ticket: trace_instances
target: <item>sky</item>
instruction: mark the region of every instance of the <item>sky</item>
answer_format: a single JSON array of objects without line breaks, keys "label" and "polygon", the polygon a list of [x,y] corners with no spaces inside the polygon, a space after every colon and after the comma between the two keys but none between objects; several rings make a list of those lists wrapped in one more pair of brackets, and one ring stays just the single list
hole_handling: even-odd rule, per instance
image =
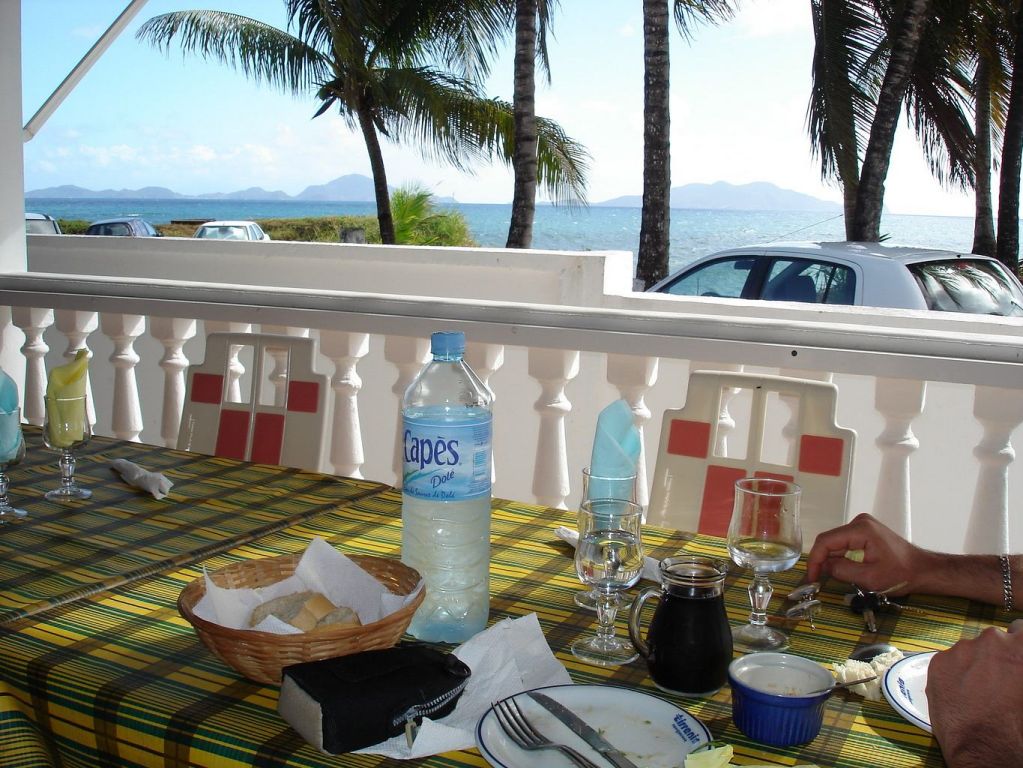
[{"label": "sky", "polygon": [[[256,186],[293,194],[349,173],[371,175],[363,140],[334,113],[311,119],[318,105],[312,94],[295,97],[249,81],[241,73],[172,48],[169,56],[134,38],[140,23],[162,13],[201,7],[236,12],[282,27],[286,24],[282,0],[151,0],[25,148],[25,190],[68,184],[99,190],[162,186],[184,194],[233,191]],[[746,0],[736,19],[717,27],[700,25],[688,41],[674,31],[671,40],[671,186],[722,181],[737,184],[762,181],[825,199],[840,201],[838,188],[821,181],[818,163],[811,155],[805,124],[813,43],[808,0]],[[555,120],[591,153],[587,198],[591,203],[642,192],[642,3],[637,0],[561,0],[550,31],[551,84],[538,80],[537,113]],[[23,110],[26,122],[126,5],[128,0],[22,0]],[[461,202],[506,203],[512,198],[512,172],[500,160],[467,173],[422,158],[413,148],[384,142],[384,156],[390,185],[416,184]],[[973,216],[972,196],[941,188],[928,172],[918,143],[903,121],[898,133],[886,185],[885,206],[891,213]],[[492,69],[487,95],[512,100],[512,57],[507,45]]]}]

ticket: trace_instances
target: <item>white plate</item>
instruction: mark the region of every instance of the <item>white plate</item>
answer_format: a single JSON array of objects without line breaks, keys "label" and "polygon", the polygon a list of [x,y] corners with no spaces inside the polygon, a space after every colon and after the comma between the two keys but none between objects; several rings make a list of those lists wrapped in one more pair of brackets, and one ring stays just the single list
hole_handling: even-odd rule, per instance
[{"label": "white plate", "polygon": [[[604,685],[564,685],[538,689],[566,706],[595,729],[636,764],[645,768],[677,768],[690,751],[711,740],[710,732],[698,719],[667,701],[637,690]],[[570,764],[563,755],[554,750],[528,752],[517,747],[502,731],[492,707],[481,718],[476,729],[476,742],[483,756],[493,767],[502,768],[542,768],[549,766],[560,768]],[[568,745],[602,766],[606,762],[600,755],[538,703],[523,693],[513,697],[523,713],[539,732],[553,741]]]},{"label": "white plate", "polygon": [[898,661],[889,668],[884,677],[882,687],[883,694],[895,710],[908,721],[930,733],[932,729],[929,718],[928,704],[925,692],[928,666],[935,652],[929,652],[910,655]]}]

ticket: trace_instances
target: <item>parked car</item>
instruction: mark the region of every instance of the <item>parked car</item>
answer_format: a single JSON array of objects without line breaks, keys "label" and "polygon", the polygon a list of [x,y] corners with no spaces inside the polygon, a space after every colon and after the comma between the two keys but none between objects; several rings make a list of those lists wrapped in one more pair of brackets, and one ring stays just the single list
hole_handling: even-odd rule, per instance
[{"label": "parked car", "polygon": [[87,235],[142,237],[158,237],[163,236],[149,222],[137,217],[126,217],[98,221],[91,223],[85,233]]},{"label": "parked car", "polygon": [[207,222],[199,227],[192,237],[204,239],[237,240],[267,241],[272,239],[268,236],[255,221],[229,221],[225,220]]},{"label": "parked car", "polygon": [[26,233],[31,234],[61,234],[61,230],[59,224],[55,218],[47,214],[25,212],[25,219]]},{"label": "parked car", "polygon": [[647,290],[683,296],[708,296],[761,300],[933,310],[1023,317],[1023,287],[1015,276],[996,259],[951,251],[858,242],[821,242],[817,243],[783,243],[731,249],[700,258]]}]

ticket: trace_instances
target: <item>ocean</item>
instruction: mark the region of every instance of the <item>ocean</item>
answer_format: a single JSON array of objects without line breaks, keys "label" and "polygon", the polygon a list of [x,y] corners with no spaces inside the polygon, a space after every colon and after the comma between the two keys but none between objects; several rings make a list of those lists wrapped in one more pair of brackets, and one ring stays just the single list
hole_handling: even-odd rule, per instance
[{"label": "ocean", "polygon": [[[672,209],[669,264],[672,271],[699,257],[722,249],[781,240],[827,241],[845,239],[841,213],[821,212]],[[47,213],[58,218],[93,220],[136,214],[157,225],[180,219],[251,219],[339,215],[375,215],[374,203],[309,201],[255,201],[187,199],[57,199],[33,198],[26,200],[26,210]],[[548,250],[625,250],[635,254],[638,248],[641,209],[598,206],[569,208],[539,205],[535,215],[533,248]],[[972,245],[973,219],[968,217],[925,216],[887,214],[882,219],[882,232],[890,243],[969,251]],[[481,246],[502,247],[506,240],[511,206],[507,204],[479,204],[453,203],[439,206],[463,213],[476,240]]]}]

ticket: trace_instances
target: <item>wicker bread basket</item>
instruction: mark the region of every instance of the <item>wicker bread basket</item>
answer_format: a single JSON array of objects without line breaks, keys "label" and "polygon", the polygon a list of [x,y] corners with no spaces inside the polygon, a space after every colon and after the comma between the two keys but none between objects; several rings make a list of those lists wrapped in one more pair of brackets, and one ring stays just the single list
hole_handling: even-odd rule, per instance
[{"label": "wicker bread basket", "polygon": [[[362,651],[391,647],[398,642],[425,596],[425,588],[408,605],[376,622],[361,626],[330,626],[301,634],[281,635],[258,631],[233,629],[209,622],[195,615],[192,610],[205,593],[205,580],[198,577],[183,589],[178,600],[179,612],[193,627],[204,644],[218,657],[248,679],[263,683],[280,684],[282,677],[282,668],[296,663],[346,655]],[[209,573],[215,584],[226,588],[258,588],[283,580],[293,573],[301,556],[297,554],[238,562]],[[397,560],[353,554],[350,558],[394,594],[408,595],[420,581],[419,573]]]}]

